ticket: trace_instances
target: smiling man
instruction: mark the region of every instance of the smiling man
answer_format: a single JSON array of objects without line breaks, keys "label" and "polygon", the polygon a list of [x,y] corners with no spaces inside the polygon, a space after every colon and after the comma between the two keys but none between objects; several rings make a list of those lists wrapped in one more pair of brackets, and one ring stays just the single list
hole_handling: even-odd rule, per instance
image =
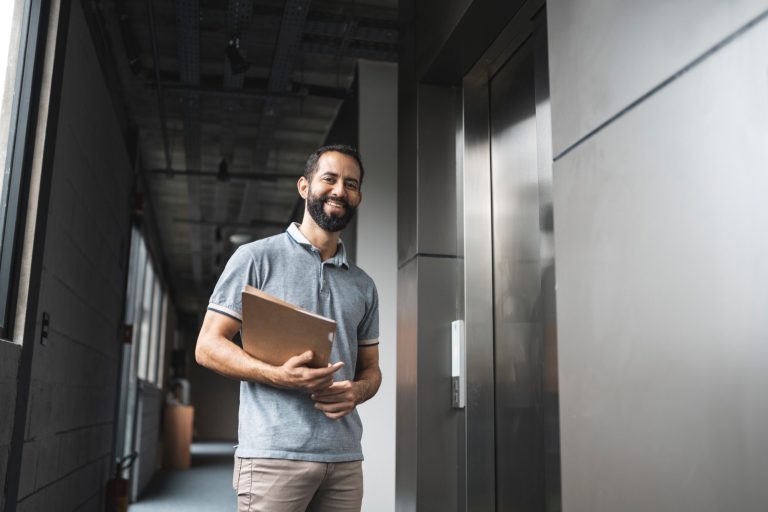
[{"label": "smiling man", "polygon": [[[347,145],[322,146],[309,157],[304,174],[298,181],[298,192],[306,202],[302,224],[292,224],[282,234],[241,246],[229,260],[214,290],[195,349],[198,363],[226,376],[241,380],[238,442],[233,481],[240,512],[360,511],[362,496],[362,425],[355,406],[374,396],[382,380],[378,362],[378,296],[372,279],[348,259],[339,233],[349,223],[360,203],[364,170],[357,151]],[[247,284],[337,322],[337,331],[328,368],[313,369],[306,366],[313,356],[310,351],[292,358],[278,368],[250,356],[230,341],[240,329],[242,318],[241,292]]]}]

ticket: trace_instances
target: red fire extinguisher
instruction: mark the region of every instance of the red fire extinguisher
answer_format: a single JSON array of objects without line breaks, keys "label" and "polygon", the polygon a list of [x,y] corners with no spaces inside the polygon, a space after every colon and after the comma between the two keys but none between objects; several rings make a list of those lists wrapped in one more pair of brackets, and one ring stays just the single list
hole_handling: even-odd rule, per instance
[{"label": "red fire extinguisher", "polygon": [[106,512],[127,512],[128,508],[128,488],[129,480],[122,477],[123,472],[132,466],[137,456],[137,452],[134,452],[121,458],[116,459],[114,476],[107,482],[107,493]]}]

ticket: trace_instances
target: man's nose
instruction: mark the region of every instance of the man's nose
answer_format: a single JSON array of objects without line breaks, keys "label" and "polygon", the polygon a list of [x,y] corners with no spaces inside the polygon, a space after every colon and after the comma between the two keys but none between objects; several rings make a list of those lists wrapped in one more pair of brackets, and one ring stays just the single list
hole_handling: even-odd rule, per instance
[{"label": "man's nose", "polygon": [[339,180],[334,185],[332,191],[335,196],[340,197],[346,197],[346,189],[344,185],[343,181]]}]

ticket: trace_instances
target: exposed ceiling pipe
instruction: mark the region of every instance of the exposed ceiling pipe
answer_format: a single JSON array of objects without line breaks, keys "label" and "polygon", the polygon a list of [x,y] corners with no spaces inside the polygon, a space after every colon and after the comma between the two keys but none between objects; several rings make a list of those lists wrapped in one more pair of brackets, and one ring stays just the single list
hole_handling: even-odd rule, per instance
[{"label": "exposed ceiling pipe", "polygon": [[[227,172],[227,179],[266,181],[286,180],[295,181],[298,179],[298,175],[287,174],[283,173],[259,173],[237,172]],[[162,169],[154,169],[147,171],[147,174],[160,175],[200,177],[220,178],[220,172],[214,171]]]},{"label": "exposed ceiling pipe", "polygon": [[[301,42],[311,0],[286,0],[273,58],[267,89],[270,92],[289,92],[292,87],[292,75],[301,47]],[[270,150],[273,146],[273,139],[277,126],[277,121],[281,103],[279,99],[274,98],[265,100],[261,113],[259,129],[253,155],[254,166],[263,168],[267,162]],[[252,200],[257,190],[252,182],[247,182],[243,196],[239,217],[240,221],[253,217],[257,202]]]},{"label": "exposed ceiling pipe", "polygon": [[[225,168],[229,164],[233,166],[240,155],[236,153],[236,143],[240,126],[241,98],[245,96],[243,89],[248,66],[246,50],[240,46],[247,37],[247,30],[253,14],[253,0],[229,0],[227,7],[227,15],[226,36],[230,39],[226,47],[221,49],[224,62],[224,75],[221,84],[225,94],[217,95],[222,99],[221,106],[226,114],[221,121],[220,138],[220,154]],[[220,219],[230,217],[229,208],[233,201],[237,202],[239,198],[237,194],[243,191],[230,185],[231,181],[226,181],[215,188],[214,217]],[[221,264],[221,256],[216,257],[223,252],[221,246],[219,250],[206,255],[216,272]],[[236,48],[234,53],[241,61],[241,67],[237,70],[232,51],[233,44]],[[227,173],[229,179],[236,173]],[[217,172],[217,179],[222,179],[221,174]],[[210,89],[203,94],[212,94]]]},{"label": "exposed ceiling pipe", "polygon": [[[176,17],[179,66],[179,73],[182,84],[195,87],[199,86],[200,80],[200,11],[199,0],[174,0]],[[196,92],[190,92],[185,95],[182,112],[184,131],[184,150],[186,167],[201,168],[201,146],[199,97]],[[202,251],[202,239],[200,225],[190,225],[190,254],[195,285],[199,293],[203,286]],[[190,218],[199,218],[203,216],[198,180],[187,180],[188,198],[188,213]]]},{"label": "exposed ceiling pipe", "polygon": [[262,99],[273,98],[300,100],[306,98],[308,94],[301,92],[297,93],[289,92],[272,92],[248,89],[240,89],[232,87],[224,87],[220,88],[201,86],[197,87],[182,85],[175,85],[166,83],[164,86],[167,91],[181,93],[196,92],[205,95],[209,95],[221,97],[244,98]]},{"label": "exposed ceiling pipe", "polygon": [[153,55],[155,75],[155,86],[157,90],[158,102],[158,107],[161,124],[161,130],[164,149],[165,161],[166,169],[170,169],[172,164],[169,144],[167,132],[167,119],[164,100],[163,87],[160,77],[160,66],[159,53],[156,35],[156,28],[154,14],[153,0],[147,0],[146,4],[150,31],[150,37]]},{"label": "exposed ceiling pipe", "polygon": [[254,228],[265,227],[273,227],[282,228],[286,227],[286,221],[280,221],[256,219],[248,223],[232,222],[225,220],[217,221],[213,220],[199,219],[175,218],[172,220],[177,223],[202,225],[216,227]]}]

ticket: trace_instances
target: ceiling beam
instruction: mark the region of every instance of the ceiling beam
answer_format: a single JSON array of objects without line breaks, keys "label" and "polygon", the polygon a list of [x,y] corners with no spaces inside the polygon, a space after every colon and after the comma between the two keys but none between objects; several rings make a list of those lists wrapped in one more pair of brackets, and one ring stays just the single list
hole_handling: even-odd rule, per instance
[{"label": "ceiling beam", "polygon": [[[292,89],[293,83],[292,77],[297,57],[300,52],[303,32],[311,0],[286,0],[273,58],[272,65],[267,86],[267,90],[271,92],[288,92]],[[277,126],[277,121],[281,103],[279,99],[273,98],[266,100],[262,108],[259,131],[253,153],[253,161],[255,168],[263,168],[267,162]],[[254,182],[247,182],[242,201],[239,218],[241,222],[252,217],[257,203],[252,199],[257,192]]]},{"label": "ceiling beam", "polygon": [[221,181],[226,181],[230,179],[264,181],[274,181],[283,180],[296,181],[299,176],[290,174],[280,173],[258,173],[236,172],[227,172],[224,179],[219,172],[212,171],[165,169],[152,169],[145,172],[151,175],[160,175],[169,177],[180,176],[184,176],[204,178],[215,178]]},{"label": "ceiling beam", "polygon": [[[197,87],[200,82],[200,44],[199,33],[200,15],[199,0],[174,0],[176,17],[179,73],[182,84]],[[183,102],[184,146],[185,160],[188,167],[199,168],[201,160],[199,100],[197,93],[189,92]],[[190,242],[193,273],[198,290],[202,287],[203,279],[201,248],[201,233],[198,225],[190,225]],[[187,180],[189,201],[188,206],[189,217],[201,218],[200,190],[198,180]]]}]

